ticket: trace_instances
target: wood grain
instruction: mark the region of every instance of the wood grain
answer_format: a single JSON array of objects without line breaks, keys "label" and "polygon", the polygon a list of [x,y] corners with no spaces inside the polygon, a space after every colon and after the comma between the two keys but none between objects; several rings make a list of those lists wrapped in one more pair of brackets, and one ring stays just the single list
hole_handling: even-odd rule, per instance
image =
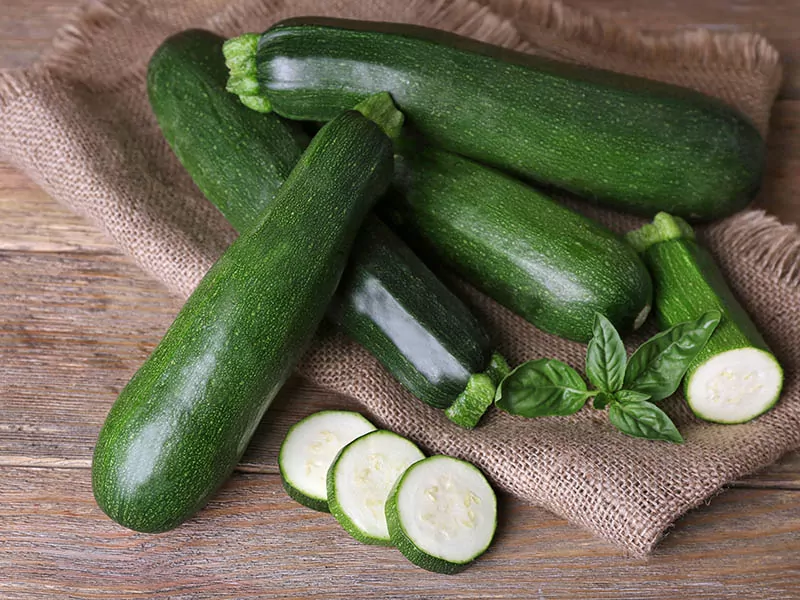
[{"label": "wood grain", "polygon": [[[346,536],[329,515],[310,512],[287,499],[276,475],[276,444],[287,427],[302,416],[324,407],[348,407],[348,401],[294,380],[289,383],[303,402],[277,398],[235,475],[206,510],[178,530],[157,536],[139,535],[116,526],[101,513],[92,500],[89,467],[95,437],[113,399],[168,326],[180,304],[118,252],[96,228],[52,201],[24,176],[0,164],[0,598],[382,598],[747,598],[779,599],[800,598],[800,453],[793,453],[763,472],[736,482],[732,488],[683,518],[649,560],[632,560],[550,513],[506,497],[501,499],[502,519],[497,543],[481,561],[458,577],[436,576],[412,567],[393,549],[361,546]],[[723,30],[757,30],[771,39],[784,54],[787,76],[772,118],[767,175],[758,203],[787,221],[800,222],[800,7],[795,0],[670,0],[570,0],[573,4],[597,12],[611,12],[626,22],[652,30],[700,26]],[[76,6],[76,0],[4,0],[0,5],[0,68],[29,65]]]},{"label": "wood grain", "polygon": [[297,507],[281,490],[276,475],[236,474],[201,515],[173,532],[152,536],[125,531],[108,521],[93,502],[87,470],[5,468],[0,496],[0,573],[14,569],[14,580],[0,581],[2,598],[163,598],[354,598],[527,598],[631,598],[758,599],[796,598],[800,548],[800,494],[791,491],[734,490],[719,497],[707,509],[693,512],[677,526],[650,560],[630,560],[545,511],[501,497],[502,520],[496,543],[482,559],[457,577],[434,575],[411,566],[395,549],[364,546],[348,537],[330,515]]}]

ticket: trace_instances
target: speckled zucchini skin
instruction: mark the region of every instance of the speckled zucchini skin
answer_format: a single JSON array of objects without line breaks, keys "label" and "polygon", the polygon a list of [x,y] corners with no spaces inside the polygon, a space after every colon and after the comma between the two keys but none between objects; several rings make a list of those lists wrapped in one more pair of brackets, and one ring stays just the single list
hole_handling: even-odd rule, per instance
[{"label": "speckled zucchini skin", "polygon": [[[227,72],[222,53],[223,38],[204,30],[187,30],[168,38],[151,58],[148,73],[150,103],[167,140],[198,186],[240,233],[251,228],[299,158],[306,141],[293,130],[290,123],[273,114],[259,114],[245,107],[236,96],[225,91]],[[366,219],[354,245],[345,274],[327,314],[347,335],[368,349],[415,396],[436,408],[446,408],[464,391],[471,375],[482,372],[489,363],[491,352],[488,336],[467,307],[439,281],[414,253],[373,214]]]},{"label": "speckled zucchini skin", "polygon": [[652,283],[646,268],[633,249],[608,230],[511,177],[462,157],[432,147],[422,148],[415,146],[403,149],[395,162],[395,193],[390,194],[391,201],[381,203],[378,209],[413,245],[447,263],[468,281],[542,330],[573,340],[585,342],[591,338],[595,312],[603,313],[623,333],[640,326],[649,311],[652,298]]},{"label": "speckled zucchini skin", "polygon": [[[679,323],[689,321],[709,310],[719,310],[722,314],[722,319],[711,337],[690,366],[685,381],[689,380],[696,369],[717,354],[738,348],[751,347],[771,352],[759,331],[730,288],[710,252],[695,240],[693,231],[687,230],[680,234],[676,225],[671,235],[664,234],[664,239],[655,238],[641,245],[641,254],[654,280],[654,313],[662,329],[666,329]],[[655,220],[662,226],[674,223],[670,215],[660,215]],[[636,231],[629,234],[636,247]]]},{"label": "speckled zucchini skin", "polygon": [[439,31],[404,25],[302,17],[278,24],[260,36],[257,53],[257,79],[274,112],[293,119],[326,120],[375,91],[388,90],[408,122],[441,147],[511,172],[626,210],[649,215],[661,210],[693,219],[715,219],[741,209],[759,189],[765,143],[753,125],[731,107],[697,92],[644,79],[563,64],[489,46]]},{"label": "speckled zucchini skin", "polygon": [[360,114],[349,110],[326,125],[311,143],[254,228],[240,236],[209,271],[180,312],[158,346],[120,394],[104,423],[95,449],[92,476],[95,499],[108,516],[124,526],[141,532],[157,532],[174,528],[201,508],[238,462],[264,412],[307,347],[339,281],[352,243],[362,220],[385,189],[392,175],[392,142],[378,126]]},{"label": "speckled zucchini skin", "polygon": [[439,408],[447,408],[464,391],[471,376],[487,368],[492,351],[489,339],[478,321],[462,302],[456,298],[410,249],[377,218],[372,216],[359,234],[348,269],[327,315],[352,337],[369,349],[410,392],[430,405]]},{"label": "speckled zucchini skin", "polygon": [[[187,30],[170,37],[154,53],[148,66],[147,81],[149,101],[163,133],[177,157],[205,196],[213,202],[239,232],[253,225],[263,209],[289,175],[309,141],[298,125],[271,114],[262,115],[245,108],[224,91],[228,73],[222,57],[223,38],[205,30]],[[248,160],[229,161],[231,156],[246,156]],[[228,168],[219,168],[224,163]]]}]

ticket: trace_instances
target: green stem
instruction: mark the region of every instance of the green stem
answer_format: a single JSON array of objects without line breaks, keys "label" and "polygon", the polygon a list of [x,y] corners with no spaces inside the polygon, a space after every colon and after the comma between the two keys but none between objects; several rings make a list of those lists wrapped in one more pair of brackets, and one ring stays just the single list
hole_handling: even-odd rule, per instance
[{"label": "green stem", "polygon": [[386,134],[390,139],[395,140],[399,138],[404,121],[404,116],[402,112],[398,110],[388,92],[381,92],[372,95],[361,101],[354,109],[377,124]]},{"label": "green stem", "polygon": [[260,34],[249,33],[227,40],[223,45],[223,54],[230,72],[226,90],[238,96],[244,105],[258,112],[266,113],[271,111],[271,104],[265,95],[261,93],[257,77],[256,55]]},{"label": "green stem", "polygon": [[686,221],[679,217],[660,211],[654,218],[652,224],[647,224],[636,230],[629,232],[626,236],[627,241],[639,254],[644,253],[651,245],[675,239],[684,239],[695,240],[695,235],[693,229]]},{"label": "green stem", "polygon": [[491,358],[489,364],[483,373],[472,374],[464,390],[456,399],[450,407],[446,409],[445,414],[452,421],[463,428],[472,429],[477,425],[483,415],[493,403],[497,387],[505,376],[510,372],[509,366],[503,357],[495,351]]}]

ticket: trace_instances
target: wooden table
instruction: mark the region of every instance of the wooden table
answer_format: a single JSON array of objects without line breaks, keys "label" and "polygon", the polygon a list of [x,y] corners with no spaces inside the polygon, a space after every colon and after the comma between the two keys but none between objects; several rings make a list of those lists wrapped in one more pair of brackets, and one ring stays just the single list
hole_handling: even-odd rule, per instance
[{"label": "wooden table", "polygon": [[[154,346],[180,306],[87,223],[65,210],[9,166],[0,165],[0,598],[393,598],[748,598],[755,599],[800,598],[800,454],[794,453],[762,473],[738,482],[710,503],[683,518],[649,560],[633,560],[547,511],[501,497],[501,522],[496,544],[476,565],[457,577],[437,576],[412,567],[393,549],[361,546],[344,534],[331,517],[304,509],[287,499],[275,471],[276,440],[289,423],[319,407],[348,406],[345,401],[292,381],[309,399],[301,408],[278,400],[239,469],[204,512],[176,531],[156,536],[136,534],[116,526],[101,513],[92,499],[89,467],[94,440],[107,411],[122,386]],[[767,182],[759,203],[787,221],[800,222],[800,4],[795,0],[606,0],[599,6],[590,0],[574,2],[596,11],[613,11],[623,20],[653,29],[706,26],[719,30],[758,30],[770,38],[784,54],[787,70],[786,84],[774,112]],[[56,30],[74,11],[75,0],[4,0],[0,6],[0,67],[22,66],[34,61]]]}]

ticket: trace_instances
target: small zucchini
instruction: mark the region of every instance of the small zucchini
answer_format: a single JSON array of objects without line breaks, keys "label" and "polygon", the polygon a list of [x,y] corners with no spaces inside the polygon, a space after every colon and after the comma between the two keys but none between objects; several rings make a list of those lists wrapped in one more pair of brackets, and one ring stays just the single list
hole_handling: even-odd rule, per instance
[{"label": "small zucchini", "polygon": [[[328,318],[379,359],[391,374],[416,397],[435,407],[446,408],[467,389],[471,376],[482,374],[493,363],[505,362],[492,350],[488,335],[466,306],[436,278],[417,256],[374,215],[368,216],[356,240],[343,279],[328,311]],[[148,90],[152,108],[167,140],[200,189],[238,231],[243,232],[255,225],[302,152],[306,140],[288,122],[275,115],[262,115],[243,106],[234,95],[224,91],[228,74],[223,55],[223,38],[207,31],[188,30],[169,37],[153,55],[148,68]]]},{"label": "small zucchini", "polygon": [[350,249],[363,219],[391,180],[393,160],[392,141],[383,130],[398,115],[387,109],[388,95],[368,100],[360,109],[380,121],[380,125],[353,109],[330,121],[315,137],[254,227],[241,235],[212,267],[185,304],[157,347],[121,392],[101,429],[94,453],[92,472],[93,493],[101,509],[119,524],[141,532],[159,532],[174,528],[202,508],[238,462],[263,414],[306,349],[339,282]]},{"label": "small zucchini", "polygon": [[460,156],[431,147],[418,147],[408,144],[401,147],[395,162],[394,193],[377,207],[384,217],[415,245],[447,263],[468,281],[542,330],[570,339],[585,342],[591,339],[595,313],[604,314],[620,332],[627,332],[638,328],[649,313],[652,293],[650,277],[643,263],[630,246],[606,229],[509,176]]},{"label": "small zucchini", "polygon": [[733,294],[709,252],[697,243],[692,229],[683,219],[659,212],[652,223],[628,234],[628,240],[643,256],[653,276],[655,289],[655,313],[664,329],[695,318],[708,311],[720,311],[722,319],[704,348],[690,366],[684,381],[685,393],[689,406],[700,419],[720,423],[740,423],[748,421],[768,411],[778,400],[783,385],[783,371],[753,322]]},{"label": "small zucchini", "polygon": [[435,145],[486,164],[626,210],[651,215],[662,209],[693,219],[716,219],[741,209],[759,189],[765,151],[762,137],[749,120],[722,102],[692,90],[635,77],[561,63],[484,44],[441,31],[406,25],[304,17],[275,24],[251,45],[254,58],[252,69],[234,69],[230,87],[258,110],[273,110],[286,118],[324,121],[376,91],[388,91],[411,124]]}]

